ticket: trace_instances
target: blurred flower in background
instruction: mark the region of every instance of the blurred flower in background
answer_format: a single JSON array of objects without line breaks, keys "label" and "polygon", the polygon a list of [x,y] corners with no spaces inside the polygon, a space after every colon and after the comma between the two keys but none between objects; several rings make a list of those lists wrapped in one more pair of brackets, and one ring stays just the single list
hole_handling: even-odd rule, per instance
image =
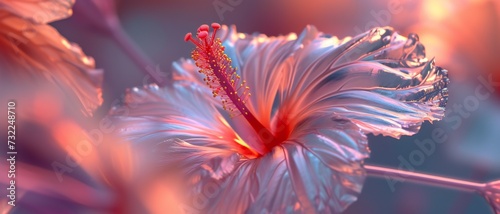
[{"label": "blurred flower in background", "polygon": [[[142,189],[157,191],[159,186],[148,178],[133,178],[132,153],[126,144],[112,144],[117,140],[107,135],[113,127],[91,114],[102,103],[101,88],[103,72],[95,67],[93,58],[85,55],[78,45],[71,43],[46,23],[71,16],[74,1],[69,0],[53,1],[23,1],[0,1],[0,38],[1,72],[0,86],[2,90],[8,92],[1,95],[1,100],[16,102],[16,149],[18,153],[16,161],[16,208],[7,204],[7,198],[2,197],[0,210],[4,213],[145,213],[145,206],[154,207],[158,202],[152,205],[151,201],[168,196],[169,193],[162,192],[162,197],[151,198],[150,194],[143,194]],[[118,21],[113,14],[113,1],[82,1],[82,6],[93,7],[92,16],[87,17],[89,23],[97,24],[106,23],[110,20]],[[9,185],[10,178],[1,176],[2,189]],[[8,169],[4,161],[1,170]],[[144,181],[147,185],[137,182]]]},{"label": "blurred flower in background", "polygon": [[[64,213],[77,208],[91,207],[106,210],[113,204],[113,196],[100,184],[97,175],[93,179],[85,178],[85,173],[77,173],[58,179],[57,170],[64,170],[68,173],[80,166],[95,174],[102,165],[95,161],[95,157],[78,158],[74,151],[78,150],[78,143],[91,141],[84,128],[92,123],[88,120],[96,108],[101,105],[101,86],[103,78],[102,70],[95,69],[93,58],[85,55],[78,45],[70,42],[47,23],[69,17],[72,13],[73,1],[65,0],[54,1],[34,0],[1,0],[0,5],[0,88],[1,92],[0,99],[4,105],[9,101],[16,102],[15,117],[17,137],[13,140],[19,153],[16,157],[17,207],[7,206],[6,197],[2,197],[2,214],[11,211],[17,213]],[[6,176],[2,176],[0,180],[3,188],[10,182]],[[6,161],[2,161],[2,170],[7,169]],[[53,164],[60,161],[71,166]],[[6,123],[1,123],[2,129],[7,130]],[[0,118],[7,120],[5,115]]]}]

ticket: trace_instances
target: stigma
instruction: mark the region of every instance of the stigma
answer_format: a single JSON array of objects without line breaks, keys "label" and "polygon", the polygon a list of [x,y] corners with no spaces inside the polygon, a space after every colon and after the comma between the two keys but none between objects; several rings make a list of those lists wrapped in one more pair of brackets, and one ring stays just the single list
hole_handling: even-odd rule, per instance
[{"label": "stigma", "polygon": [[221,26],[217,23],[213,23],[212,27],[214,30],[209,37],[209,29],[208,25],[201,25],[197,31],[197,41],[193,38],[191,33],[186,34],[185,41],[191,41],[196,47],[191,56],[195,61],[197,67],[200,68],[199,72],[205,75],[204,81],[211,90],[214,97],[220,97],[221,99],[223,108],[228,111],[231,117],[234,117],[240,115],[248,115],[249,113],[248,109],[245,105],[248,98],[251,94],[245,81],[242,81],[240,75],[238,75],[237,70],[231,66],[232,61],[224,52],[224,47],[221,42],[220,39],[215,37],[217,31]]}]

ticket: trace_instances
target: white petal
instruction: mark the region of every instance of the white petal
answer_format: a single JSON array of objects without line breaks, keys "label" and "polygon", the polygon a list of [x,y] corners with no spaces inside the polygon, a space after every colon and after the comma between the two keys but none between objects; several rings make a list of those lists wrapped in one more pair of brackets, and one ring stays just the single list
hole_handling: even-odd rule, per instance
[{"label": "white petal", "polygon": [[227,137],[236,137],[224,118],[217,110],[218,102],[209,96],[208,91],[195,84],[184,84],[181,82],[169,87],[161,88],[155,85],[150,85],[140,89],[136,88],[127,91],[124,105],[113,108],[110,114],[111,118],[117,122],[121,134],[128,140],[137,144],[154,144],[159,143],[165,140],[178,138],[196,145],[216,145],[220,147],[229,148],[226,142],[235,140]]},{"label": "white petal", "polygon": [[[339,213],[356,200],[365,178],[365,174],[361,164],[364,159],[368,157],[368,153],[366,137],[357,126],[347,120],[336,117],[337,118],[325,118],[320,122],[316,120],[310,122],[294,139],[274,148],[271,152],[257,159],[239,161],[233,171],[225,177],[216,179],[199,172],[195,190],[191,194],[193,199],[207,199],[203,206],[194,202],[188,207],[210,213],[228,212],[233,213]],[[202,190],[211,189],[207,186],[217,186],[216,190],[208,194]]]},{"label": "white petal", "polygon": [[[352,120],[367,133],[381,134],[395,137],[414,134],[419,128],[422,122],[426,120],[432,121],[441,119],[444,114],[444,106],[447,100],[447,90],[448,80],[446,71],[434,65],[434,60],[429,61],[425,58],[422,44],[418,42],[418,37],[411,34],[409,40],[398,35],[390,28],[376,28],[339,45],[330,38],[318,38],[296,53],[297,60],[294,71],[290,75],[299,76],[288,87],[284,104],[281,108],[281,118],[287,118],[293,124],[298,124],[307,117],[320,114],[325,115],[337,114]],[[409,113],[406,117],[402,112]]]},{"label": "white petal", "polygon": [[[232,59],[233,65],[237,69],[243,80],[247,81],[247,85],[251,93],[250,100],[248,107],[263,124],[269,124],[274,102],[281,85],[287,80],[283,78],[290,68],[287,62],[291,60],[293,53],[301,46],[300,42],[296,40],[297,36],[293,33],[285,36],[271,37],[261,34],[257,34],[249,35],[236,32],[236,28],[234,26],[230,28],[223,26],[219,35],[223,41],[223,45],[226,47],[225,52]],[[312,34],[317,33],[315,29],[311,27]]]},{"label": "white petal", "polygon": [[[192,193],[192,202],[188,207],[198,212],[215,213],[300,213],[302,208],[294,191],[286,164],[283,148],[277,146],[273,151],[260,158],[256,159],[241,161],[234,172],[225,178],[217,180],[211,178],[203,177],[198,184],[201,188],[197,188]],[[209,193],[202,191],[210,186],[216,186],[215,191]],[[202,204],[196,202],[197,199],[206,199],[206,202]]]},{"label": "white petal", "polygon": [[[331,115],[336,113],[347,118],[351,117],[367,133],[381,134],[396,137],[414,134],[425,120],[440,120],[444,114],[444,106],[447,100],[448,72],[434,65],[434,60],[425,59],[424,47],[418,40],[418,36],[410,34],[409,39],[399,35],[390,28],[377,28],[352,38],[341,39],[325,35],[312,27],[307,27],[298,38],[293,34],[286,36],[270,37],[260,34],[249,35],[236,32],[235,27],[229,28],[224,26],[219,34],[226,48],[226,52],[233,61],[233,66],[238,68],[241,76],[247,82],[252,94],[250,107],[262,123],[269,124],[269,118],[279,118],[293,127],[309,117],[319,114]],[[349,103],[347,94],[339,95],[347,91],[360,93],[348,93],[356,97],[366,96],[362,103],[351,103],[354,105],[370,105],[379,102],[371,99],[381,99],[386,101],[373,108],[368,106],[364,108],[336,108],[337,97]],[[403,114],[392,110],[402,106],[414,114],[409,117],[397,117]],[[276,116],[277,109],[281,114]]]},{"label": "white petal", "polygon": [[127,91],[125,98],[124,105],[114,107],[109,114],[112,120],[116,122],[119,133],[125,141],[132,142],[141,147],[150,147],[168,140],[179,139],[196,146],[211,147],[246,154],[246,145],[236,133],[225,118],[219,111],[221,104],[218,100],[213,98],[209,89],[193,74],[197,73],[191,61],[181,61],[173,65],[175,82],[172,86],[160,87],[153,85],[149,85],[142,88],[134,88]]},{"label": "white petal", "polygon": [[359,128],[348,120],[337,117],[324,117],[312,119],[305,124],[296,131],[297,135],[292,141],[296,141],[298,145],[290,144],[286,143],[283,145],[287,159],[287,164],[291,177],[295,191],[305,211],[309,212],[324,213],[341,212],[357,199],[357,195],[361,192],[365,177],[364,169],[361,165],[364,159],[368,157],[369,153],[366,136],[361,132]]},{"label": "white petal", "polygon": [[398,138],[402,135],[411,135],[417,133],[423,121],[427,120],[431,121],[443,118],[443,110],[439,107],[431,105],[419,105],[415,103],[406,103],[391,99],[382,95],[365,91],[347,91],[338,93],[330,98],[336,102],[323,109],[316,109],[319,111],[333,112],[346,118],[348,118],[359,126],[366,133],[380,134],[393,137]]}]

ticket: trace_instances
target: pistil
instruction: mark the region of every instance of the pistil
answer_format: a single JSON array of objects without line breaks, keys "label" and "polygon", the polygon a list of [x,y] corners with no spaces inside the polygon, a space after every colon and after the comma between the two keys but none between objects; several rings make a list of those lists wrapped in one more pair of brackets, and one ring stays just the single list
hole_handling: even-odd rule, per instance
[{"label": "pistil", "polygon": [[213,23],[211,28],[215,29],[209,37],[209,29],[208,25],[202,25],[198,28],[197,35],[197,41],[193,38],[191,33],[186,34],[185,41],[191,41],[196,47],[192,53],[192,57],[195,61],[200,70],[199,72],[207,75],[204,79],[208,86],[212,89],[212,93],[214,97],[220,96],[223,108],[229,112],[232,118],[241,114],[254,130],[261,142],[262,143],[249,142],[250,149],[262,155],[270,151],[275,146],[283,141],[282,137],[278,138],[255,117],[246,105],[246,101],[250,95],[249,88],[244,80],[240,82],[241,77],[237,74],[236,69],[231,66],[231,60],[224,52],[224,47],[219,39],[215,35],[217,31],[221,27],[220,24]]}]

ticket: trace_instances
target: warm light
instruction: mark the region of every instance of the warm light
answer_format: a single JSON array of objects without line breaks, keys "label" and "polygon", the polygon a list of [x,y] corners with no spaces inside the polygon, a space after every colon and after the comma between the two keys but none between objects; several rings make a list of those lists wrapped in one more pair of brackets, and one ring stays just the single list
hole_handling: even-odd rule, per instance
[{"label": "warm light", "polygon": [[454,3],[450,1],[443,1],[425,0],[423,4],[422,16],[426,19],[438,21],[450,16],[450,12],[451,14],[453,10],[451,3],[452,5]]}]

